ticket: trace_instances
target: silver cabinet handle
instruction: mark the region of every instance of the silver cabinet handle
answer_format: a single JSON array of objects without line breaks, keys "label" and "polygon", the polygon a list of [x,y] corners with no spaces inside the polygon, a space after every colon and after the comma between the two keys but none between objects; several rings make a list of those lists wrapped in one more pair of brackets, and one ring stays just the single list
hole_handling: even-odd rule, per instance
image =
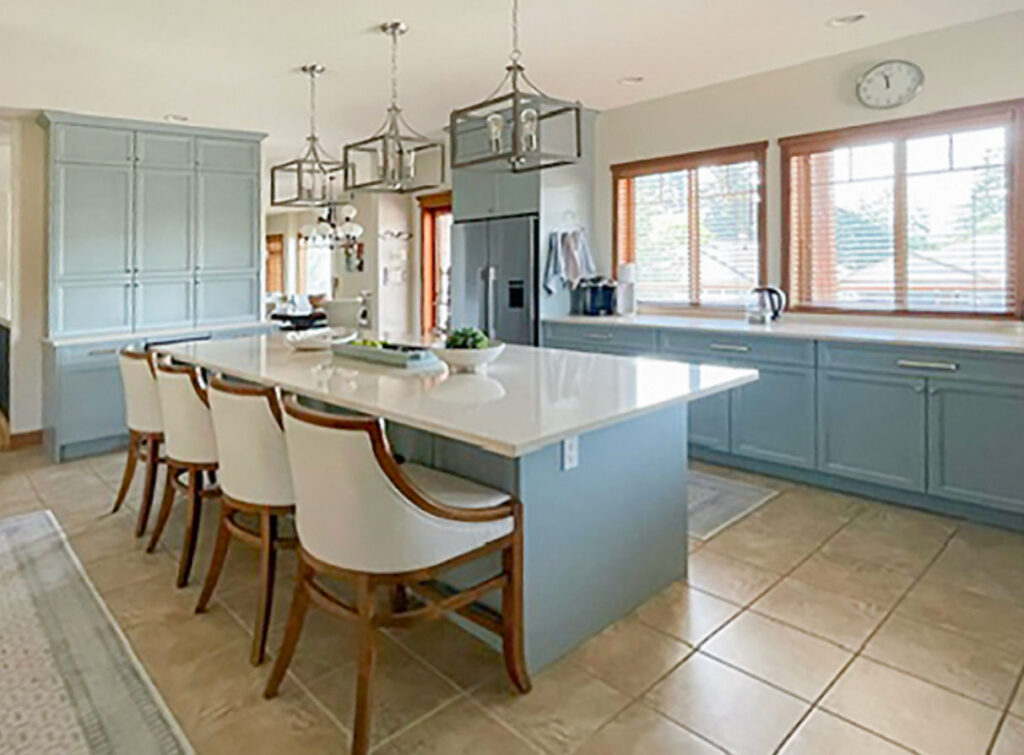
[{"label": "silver cabinet handle", "polygon": [[960,366],[956,363],[936,362],[901,359],[897,361],[897,366],[908,369],[918,369],[954,372],[958,370]]},{"label": "silver cabinet handle", "polygon": [[913,389],[915,393],[919,394],[923,394],[925,391],[925,387],[923,383],[919,384],[916,384]]},{"label": "silver cabinet handle", "polygon": [[590,340],[601,341],[611,341],[614,335],[610,333],[585,333],[584,337]]},{"label": "silver cabinet handle", "polygon": [[104,349],[97,349],[91,350],[87,352],[87,356],[95,356],[108,355],[117,353],[117,348],[106,348]]},{"label": "silver cabinet handle", "polygon": [[750,351],[750,347],[747,345],[737,345],[729,344],[711,343],[709,347],[710,349],[718,351],[724,351],[740,353],[746,353]]}]

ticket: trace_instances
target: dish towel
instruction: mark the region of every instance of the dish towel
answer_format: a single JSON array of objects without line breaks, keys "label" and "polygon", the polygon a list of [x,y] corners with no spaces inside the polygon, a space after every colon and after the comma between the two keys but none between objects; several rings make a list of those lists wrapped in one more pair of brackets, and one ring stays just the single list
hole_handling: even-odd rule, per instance
[{"label": "dish towel", "polygon": [[549,294],[553,294],[561,287],[576,288],[581,279],[595,276],[597,272],[584,232],[578,230],[562,232],[552,232],[549,237],[548,254],[545,267],[544,288]]}]

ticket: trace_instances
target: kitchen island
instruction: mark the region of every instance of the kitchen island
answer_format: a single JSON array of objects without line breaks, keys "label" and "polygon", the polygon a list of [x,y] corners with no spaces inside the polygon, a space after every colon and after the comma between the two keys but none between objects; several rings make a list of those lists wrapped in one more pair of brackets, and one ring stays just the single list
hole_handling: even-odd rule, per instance
[{"label": "kitchen island", "polygon": [[[532,671],[544,667],[686,574],[687,545],[687,403],[757,380],[754,370],[510,345],[485,374],[453,374],[443,367],[407,371],[338,357],[328,352],[294,352],[279,334],[159,347],[159,352],[225,375],[280,388],[322,405],[384,417],[394,451],[409,460],[457,474],[518,496],[524,503],[525,638],[527,663]],[[485,576],[489,564],[474,564],[449,573],[449,581],[458,587]]]}]

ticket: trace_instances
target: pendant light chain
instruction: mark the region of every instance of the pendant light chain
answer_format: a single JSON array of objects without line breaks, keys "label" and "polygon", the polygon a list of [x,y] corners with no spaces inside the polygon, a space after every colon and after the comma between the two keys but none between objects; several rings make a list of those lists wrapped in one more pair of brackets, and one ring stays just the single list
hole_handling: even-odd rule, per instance
[{"label": "pendant light chain", "polygon": [[517,65],[522,56],[522,52],[519,46],[519,0],[513,0],[512,5],[512,25],[511,23],[513,45],[509,57],[510,61]]},{"label": "pendant light chain", "polygon": [[309,73],[310,79],[309,97],[310,99],[310,134],[309,141],[317,141],[316,120],[316,83],[317,73],[314,67]]},{"label": "pendant light chain", "polygon": [[391,108],[397,110],[398,108],[398,37],[400,33],[399,28],[395,28],[390,32],[391,40]]}]

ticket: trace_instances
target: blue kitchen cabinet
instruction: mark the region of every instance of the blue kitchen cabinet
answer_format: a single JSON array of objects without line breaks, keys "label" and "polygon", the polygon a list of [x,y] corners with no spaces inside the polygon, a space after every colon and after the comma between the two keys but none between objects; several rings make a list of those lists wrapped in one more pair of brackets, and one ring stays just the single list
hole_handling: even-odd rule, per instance
[{"label": "blue kitchen cabinet", "polygon": [[258,273],[252,272],[248,274],[203,274],[198,277],[195,283],[196,324],[202,326],[258,319],[260,301]]},{"label": "blue kitchen cabinet", "polygon": [[541,205],[541,180],[537,172],[514,173],[482,167],[453,170],[453,216],[456,221],[479,219],[501,216],[537,213]]},{"label": "blue kitchen cabinet", "polygon": [[95,164],[122,165],[131,163],[134,159],[134,132],[129,129],[106,126],[60,123],[54,126],[52,144],[52,158],[57,161]]},{"label": "blue kitchen cabinet", "polygon": [[733,361],[731,366],[756,368],[759,372],[759,380],[728,392],[730,407],[730,451],[735,454],[780,464],[804,468],[814,468],[816,460],[815,435],[815,369],[807,367]]},{"label": "blue kitchen cabinet", "polygon": [[50,228],[51,266],[55,278],[118,276],[131,272],[133,251],[132,224],[132,197],[133,171],[131,165],[97,165],[70,163],[57,165],[52,176]]},{"label": "blue kitchen cabinet", "polygon": [[260,255],[259,178],[257,174],[235,173],[199,170],[197,181],[197,270],[198,274],[231,272],[250,273],[257,269]]},{"label": "blue kitchen cabinet", "polygon": [[818,469],[823,472],[910,491],[924,492],[926,487],[926,382],[923,378],[868,373],[822,370],[818,376]]},{"label": "blue kitchen cabinet", "polygon": [[928,378],[928,490],[931,494],[1024,514],[1024,473],[1018,451],[1024,422],[1024,387],[978,383],[951,379]]},{"label": "blue kitchen cabinet", "polygon": [[123,274],[114,278],[56,281],[51,290],[49,305],[51,331],[70,336],[93,334],[110,334],[130,332],[133,326],[134,313],[133,285],[130,275]]},{"label": "blue kitchen cabinet", "polygon": [[258,140],[200,136],[196,138],[197,168],[201,171],[209,170],[226,172],[259,173],[261,167],[260,154],[260,145]]},{"label": "blue kitchen cabinet", "polygon": [[194,263],[193,254],[195,183],[194,171],[189,170],[141,167],[136,170],[135,181],[135,246],[134,271],[142,276],[158,275],[192,275]]},{"label": "blue kitchen cabinet", "polygon": [[690,443],[726,453],[730,450],[730,397],[728,392],[696,400],[688,405],[688,439]]},{"label": "blue kitchen cabinet", "polygon": [[156,132],[137,132],[135,148],[136,163],[146,168],[163,168],[180,169],[192,171],[196,164],[195,147],[195,138],[188,134]]}]

